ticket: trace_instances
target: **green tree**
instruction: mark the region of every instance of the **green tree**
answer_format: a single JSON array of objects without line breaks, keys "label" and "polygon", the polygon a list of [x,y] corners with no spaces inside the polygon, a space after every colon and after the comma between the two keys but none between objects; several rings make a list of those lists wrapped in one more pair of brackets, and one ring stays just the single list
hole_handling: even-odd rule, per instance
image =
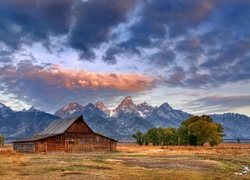
[{"label": "green tree", "polygon": [[143,138],[145,145],[149,145],[147,144],[152,143],[154,145],[176,145],[178,144],[178,140],[177,131],[176,129],[171,127],[167,128],[160,127],[156,128],[157,127],[150,129],[143,135]]},{"label": "green tree", "polygon": [[159,145],[161,141],[159,135],[159,129],[157,128],[153,128],[149,130],[148,129],[147,135],[149,142],[153,144],[155,147],[155,145]]},{"label": "green tree", "polygon": [[144,137],[142,132],[141,131],[137,131],[136,133],[131,136],[136,139],[136,143],[139,145],[143,145],[144,141]]},{"label": "green tree", "polygon": [[162,127],[158,127],[160,128],[157,128],[158,132],[158,145],[162,145],[163,146],[164,145],[164,141],[166,138],[166,129]]},{"label": "green tree", "polygon": [[219,143],[223,142],[223,136],[225,136],[224,131],[224,129],[221,124],[212,124],[211,126],[212,132],[211,130],[211,135],[209,141],[210,146],[214,146],[219,144]]},{"label": "green tree", "polygon": [[177,130],[178,142],[179,145],[189,145],[190,140],[190,136],[188,134],[188,129],[186,125],[182,124]]},{"label": "green tree", "polygon": [[181,145],[194,145],[194,146],[198,145],[202,146],[206,143],[208,143],[212,146],[217,145],[221,142],[222,142],[224,134],[223,133],[224,129],[223,128],[220,124],[213,123],[213,119],[209,116],[207,115],[203,115],[201,116],[193,116],[189,118],[182,122],[180,127],[179,127],[177,131],[178,137],[178,143]]},{"label": "green tree", "polygon": [[188,132],[190,136],[191,137],[193,138],[191,142],[190,141],[190,145],[198,145],[202,146],[207,142],[209,142],[210,136],[212,130],[209,122],[201,120],[199,120],[195,122],[190,124],[188,127]]},{"label": "green tree", "polygon": [[143,140],[145,145],[149,145],[149,139],[147,133],[146,133],[144,134],[143,135]]},{"label": "green tree", "polygon": [[0,136],[0,146],[4,146],[4,142],[6,138],[4,137],[6,136]]},{"label": "green tree", "polygon": [[163,144],[166,145],[177,145],[178,143],[178,138],[177,131],[176,129],[172,127],[169,127],[165,129],[164,138]]}]

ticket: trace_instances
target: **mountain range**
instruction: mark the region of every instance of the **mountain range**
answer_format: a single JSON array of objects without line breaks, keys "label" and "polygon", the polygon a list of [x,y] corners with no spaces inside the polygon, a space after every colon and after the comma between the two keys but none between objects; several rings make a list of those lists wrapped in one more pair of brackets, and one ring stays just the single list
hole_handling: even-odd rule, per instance
[{"label": "mountain range", "polygon": [[[154,107],[145,102],[137,105],[133,103],[132,97],[128,96],[114,109],[111,110],[105,107],[104,103],[100,102],[100,101],[95,104],[90,103],[85,106],[83,106],[77,103],[70,103],[57,111],[54,115],[37,110],[34,106],[27,110],[25,109],[21,111],[15,111],[1,103],[0,104],[0,135],[5,135],[10,140],[28,137],[40,132],[54,120],[56,119],[74,117],[79,115],[83,115],[84,119],[93,131],[104,134],[109,137],[122,141],[133,141],[132,134],[138,130],[145,132],[149,129],[155,127],[173,127],[178,128],[183,120],[188,118],[193,115],[179,110],[173,109],[167,102],[158,107]],[[244,115],[231,113],[227,113],[223,114],[212,114],[210,115],[216,123],[219,123],[223,125],[225,132],[225,139],[250,139],[250,117]]]}]

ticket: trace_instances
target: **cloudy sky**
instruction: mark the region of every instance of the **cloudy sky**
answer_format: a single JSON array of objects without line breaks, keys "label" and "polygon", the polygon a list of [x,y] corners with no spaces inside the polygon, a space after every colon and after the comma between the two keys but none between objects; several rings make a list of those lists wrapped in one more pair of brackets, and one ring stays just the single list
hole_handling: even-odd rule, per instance
[{"label": "cloudy sky", "polygon": [[84,105],[101,101],[109,108],[115,108],[125,96],[131,96],[136,104],[146,102],[154,106],[158,106],[167,101],[173,108],[196,114],[233,112],[250,115],[250,0],[104,0],[0,0],[0,102],[16,110],[21,110],[34,105],[38,109],[52,113],[70,102],[76,102]]}]

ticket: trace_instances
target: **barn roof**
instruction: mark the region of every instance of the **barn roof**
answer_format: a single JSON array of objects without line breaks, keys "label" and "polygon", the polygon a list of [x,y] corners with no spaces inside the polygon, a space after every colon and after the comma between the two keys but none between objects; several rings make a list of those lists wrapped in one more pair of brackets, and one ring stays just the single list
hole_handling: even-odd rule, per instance
[{"label": "barn roof", "polygon": [[25,142],[32,142],[46,138],[58,135],[56,134],[49,134],[47,135],[36,135],[32,137],[21,139],[11,142],[13,143],[17,143],[20,142],[18,143]]},{"label": "barn roof", "polygon": [[[40,133],[38,133],[40,134],[29,138],[17,140],[11,143],[22,142],[32,142],[46,138],[58,135],[63,133],[76,121],[80,119],[81,119],[92,132],[92,133],[96,134],[85,122],[83,119],[82,115],[79,116],[71,118],[62,119],[58,120],[54,120],[51,124]],[[102,135],[98,135],[109,139],[110,139],[114,141],[118,141],[111,138]]]},{"label": "barn roof", "polygon": [[[77,116],[79,117],[70,118],[59,120],[55,120],[46,128],[40,133],[38,134],[42,135],[55,134],[59,134],[63,133],[77,120],[81,118],[83,122],[83,117],[81,116]],[[92,131],[90,127],[89,129]],[[86,123],[85,124],[88,126]]]}]

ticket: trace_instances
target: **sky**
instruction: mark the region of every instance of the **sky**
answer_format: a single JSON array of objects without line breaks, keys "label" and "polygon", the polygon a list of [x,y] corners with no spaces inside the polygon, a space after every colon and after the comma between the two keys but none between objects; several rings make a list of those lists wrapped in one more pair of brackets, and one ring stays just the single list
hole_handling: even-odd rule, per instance
[{"label": "sky", "polygon": [[159,106],[167,101],[173,108],[198,115],[229,112],[250,115],[250,0],[244,0],[103,0],[0,0],[0,102],[16,110],[20,110],[34,106],[38,109],[51,113],[56,111],[71,102],[75,102],[84,105],[101,101],[110,109],[115,108],[127,96],[131,96],[135,104],[146,102],[153,106]]}]

